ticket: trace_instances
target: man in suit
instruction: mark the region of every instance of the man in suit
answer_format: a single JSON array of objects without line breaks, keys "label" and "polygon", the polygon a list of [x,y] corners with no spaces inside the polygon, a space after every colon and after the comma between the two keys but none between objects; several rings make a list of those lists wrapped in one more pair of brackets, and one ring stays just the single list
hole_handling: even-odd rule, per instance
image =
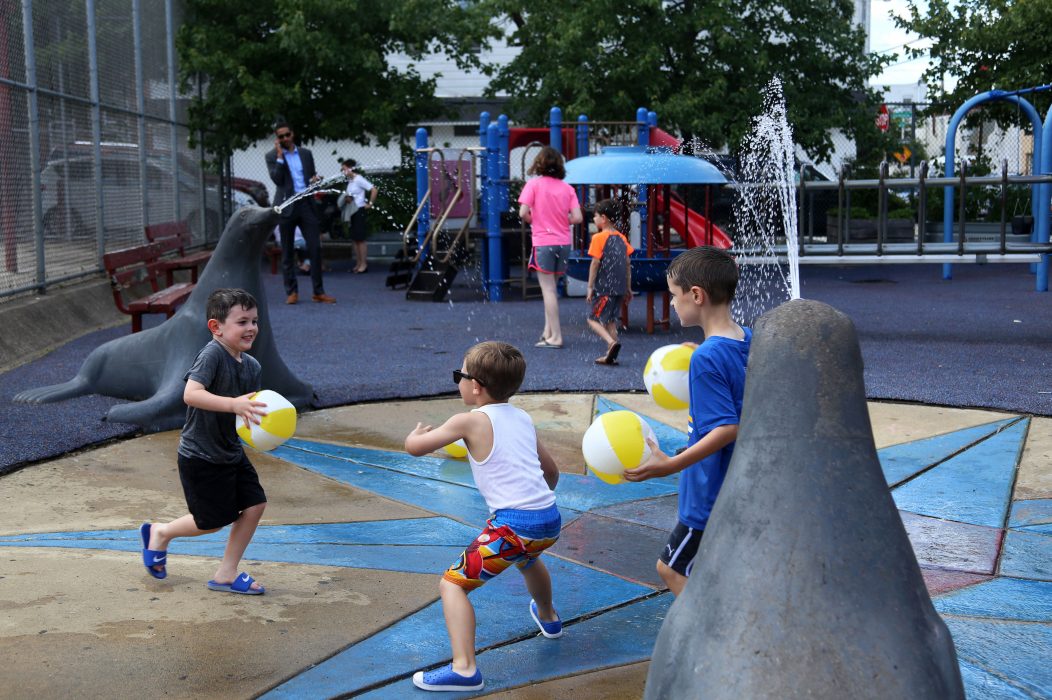
[{"label": "man in suit", "polygon": [[[312,301],[322,303],[335,303],[337,299],[325,293],[322,277],[319,222],[315,211],[312,197],[305,197],[282,211],[279,225],[282,253],[282,263],[284,283],[288,304],[296,304],[298,300],[298,285],[295,246],[295,229],[299,227],[307,246],[307,257],[312,261],[311,274],[313,289]],[[265,158],[270,177],[277,187],[273,204],[278,205],[322,178],[317,175],[311,150],[295,146],[293,129],[283,119],[275,123],[275,148],[266,154]]]}]

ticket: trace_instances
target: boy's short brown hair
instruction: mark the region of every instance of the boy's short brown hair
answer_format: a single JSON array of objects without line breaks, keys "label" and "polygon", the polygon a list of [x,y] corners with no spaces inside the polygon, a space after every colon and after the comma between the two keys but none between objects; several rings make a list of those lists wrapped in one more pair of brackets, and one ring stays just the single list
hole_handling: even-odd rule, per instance
[{"label": "boy's short brown hair", "polygon": [[475,345],[465,353],[464,364],[466,371],[481,383],[492,398],[499,402],[506,401],[517,391],[524,379],[526,364],[521,352],[510,344],[497,341],[485,341]]},{"label": "boy's short brown hair", "polygon": [[215,319],[224,323],[232,308],[240,306],[247,310],[256,308],[257,302],[251,294],[242,289],[236,289],[221,288],[212,292],[206,302],[206,320]]},{"label": "boy's short brown hair", "polygon": [[699,246],[687,250],[673,258],[667,270],[667,278],[674,284],[684,290],[697,286],[704,290],[714,304],[729,304],[734,298],[739,277],[737,263],[731,255],[722,249],[710,246]]}]

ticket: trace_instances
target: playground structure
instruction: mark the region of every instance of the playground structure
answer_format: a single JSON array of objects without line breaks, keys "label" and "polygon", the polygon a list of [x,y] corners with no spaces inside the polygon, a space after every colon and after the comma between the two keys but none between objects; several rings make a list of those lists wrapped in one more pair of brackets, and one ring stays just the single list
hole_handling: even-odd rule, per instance
[{"label": "playground structure", "polygon": [[[669,321],[663,273],[670,259],[686,248],[707,244],[731,249],[743,262],[770,262],[771,250],[782,263],[788,253],[784,239],[766,251],[735,247],[730,236],[711,221],[711,186],[749,186],[730,182],[705,159],[680,154],[680,141],[657,126],[657,114],[641,107],[630,122],[594,122],[581,114],[575,123],[564,124],[560,107],[551,108],[548,127],[510,127],[505,114],[492,121],[488,112],[479,115],[480,146],[461,150],[451,170],[442,151],[429,145],[426,129],[416,131],[417,210],[405,230],[406,253],[392,267],[389,286],[408,285],[407,298],[443,300],[473,237],[478,241],[482,278],[487,300],[502,301],[507,285],[521,283],[525,297],[527,272],[523,258],[521,279],[511,279],[506,241],[519,240],[526,252],[528,230],[517,223],[502,224],[510,212],[510,153],[514,148],[551,145],[567,158],[567,182],[577,187],[583,210],[602,197],[621,196],[630,201],[639,223],[638,233],[633,226],[633,287],[648,296],[648,331]],[[928,162],[922,162],[917,178],[888,178],[887,162],[882,164],[876,180],[848,180],[843,168],[836,182],[807,181],[802,167],[796,185],[800,264],[863,264],[922,263],[943,265],[943,277],[950,280],[955,263],[1031,263],[1038,291],[1048,291],[1050,204],[1052,197],[1052,108],[1042,123],[1036,109],[1020,95],[1052,88],[1048,85],[1019,91],[989,91],[966,101],[954,114],[946,138],[945,176],[928,177]],[[971,108],[993,99],[1013,102],[1027,115],[1034,132],[1033,175],[1010,174],[1004,161],[1000,175],[970,176],[954,167],[956,129]],[[998,240],[980,240],[968,235],[964,205],[969,187],[1000,187],[1001,221]],[[846,235],[851,190],[876,189],[879,203],[874,241],[851,242]],[[910,242],[890,241],[887,211],[890,191],[915,191],[916,215]],[[1030,204],[1034,225],[1028,241],[1008,236],[1007,194],[1011,185],[1031,188]],[[815,236],[807,199],[821,191],[837,191],[836,232]],[[942,242],[925,241],[929,187],[944,188]],[[587,277],[588,216],[574,228],[574,248],[581,253],[571,259],[569,277],[583,279]],[[672,184],[705,186],[705,213],[693,211],[671,189]],[[664,295],[664,317],[655,322],[653,315],[654,294]],[[954,227],[954,191],[961,190],[958,221]],[[462,221],[455,235],[442,232],[450,220]],[[672,229],[680,235],[681,247],[673,247]],[[438,217],[431,217],[437,203]]]},{"label": "playground structure", "polygon": [[[392,267],[387,284],[392,287],[407,285],[407,298],[442,301],[455,275],[457,262],[473,236],[483,242],[480,255],[486,296],[491,301],[503,300],[505,286],[521,283],[525,296],[525,259],[521,278],[511,278],[507,243],[519,239],[525,252],[528,233],[518,222],[502,226],[502,214],[510,211],[510,154],[516,148],[550,145],[566,155],[568,163],[567,182],[576,186],[584,210],[600,198],[637,188],[631,203],[640,223],[633,264],[634,285],[638,291],[665,293],[664,269],[676,251],[671,244],[671,230],[675,230],[689,247],[707,243],[729,248],[732,240],[705,215],[691,209],[669,189],[671,184],[723,184],[727,181],[714,166],[700,159],[672,154],[672,147],[680,142],[656,126],[657,114],[640,107],[633,122],[591,122],[582,114],[574,125],[564,126],[560,108],[551,109],[549,128],[509,127],[505,114],[492,123],[488,112],[480,114],[480,146],[461,150],[452,169],[442,150],[429,145],[425,129],[416,131],[417,208],[405,231],[406,248]],[[574,227],[574,246],[583,256],[588,240],[587,223]],[[572,173],[592,173],[585,164],[592,158],[603,158],[600,171],[605,175],[582,174],[579,182]],[[573,258],[569,275],[582,278],[581,262],[587,258]],[[447,221],[461,221],[456,233],[442,234]],[[611,150],[610,155],[597,155],[601,149]],[[649,180],[660,172],[663,178]]]}]

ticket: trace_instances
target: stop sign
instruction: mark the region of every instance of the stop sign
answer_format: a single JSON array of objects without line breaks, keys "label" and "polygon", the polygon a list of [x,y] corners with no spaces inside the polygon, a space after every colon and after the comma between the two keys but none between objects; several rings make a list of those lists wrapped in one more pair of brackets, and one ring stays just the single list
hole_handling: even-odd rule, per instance
[{"label": "stop sign", "polygon": [[886,104],[881,104],[878,110],[878,113],[875,122],[877,128],[883,132],[887,132],[889,127],[890,119],[889,113]]}]

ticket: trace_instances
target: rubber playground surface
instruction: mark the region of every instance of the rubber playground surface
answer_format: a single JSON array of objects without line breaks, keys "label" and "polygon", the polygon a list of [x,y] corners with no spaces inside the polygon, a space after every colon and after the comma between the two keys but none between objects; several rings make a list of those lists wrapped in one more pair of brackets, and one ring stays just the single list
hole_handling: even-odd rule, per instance
[{"label": "rubber playground surface", "polygon": [[[436,423],[464,407],[450,396],[449,372],[477,333],[493,338],[492,323],[526,348],[540,303],[473,307],[475,330],[453,329],[457,340],[433,333],[434,365],[418,363],[417,397],[363,395],[301,415],[296,437],[272,453],[250,453],[270,501],[242,567],[268,589],[264,596],[239,596],[206,590],[227,533],[172,542],[166,580],[149,578],[141,564],[140,522],[175,518],[185,512],[174,461],[179,432],[130,437],[64,453],[0,477],[0,655],[0,696],[166,697],[426,697],[409,681],[413,672],[447,663],[450,654],[438,599],[438,576],[477,533],[487,514],[465,462],[437,455],[411,459],[401,441],[417,421]],[[980,388],[983,373],[1012,375],[1011,365],[980,363],[976,343],[997,338],[959,326],[951,330],[929,326],[929,336],[964,347],[942,358],[966,376],[970,353],[974,401],[967,404],[870,401],[870,411],[880,462],[937,609],[951,629],[969,698],[1052,698],[1052,420],[1025,402],[1041,401],[1039,376],[1014,407],[976,408],[991,402]],[[529,411],[563,473],[556,496],[564,518],[563,536],[546,557],[566,634],[556,641],[541,637],[528,612],[529,596],[512,570],[471,595],[478,614],[478,662],[489,694],[509,698],[641,698],[654,641],[671,601],[653,568],[675,517],[675,479],[609,486],[584,472],[580,439],[596,414],[625,407],[647,417],[666,452],[685,444],[685,414],[661,409],[636,388],[648,349],[687,338],[680,331],[656,336],[628,334],[621,366],[606,375],[572,369],[597,354],[598,343],[574,328],[580,323],[564,311],[570,347],[560,352],[526,349],[534,384],[512,401]],[[362,330],[373,314],[391,313],[363,291],[352,297],[332,275],[341,313],[359,319],[356,334],[370,362],[346,360],[345,377],[328,377],[294,360],[333,404],[373,377],[406,371],[377,338]],[[888,294],[867,314],[860,296],[838,299],[859,327],[870,397],[874,381],[907,386],[931,367],[883,364],[896,342],[922,343],[923,330],[912,321],[899,339],[886,334]],[[0,377],[3,392],[49,372],[67,377],[43,360]],[[993,293],[978,298],[966,281],[957,290],[966,297],[944,316],[971,318],[962,307],[1009,304]],[[324,355],[326,373],[337,351],[322,333],[313,345],[301,339],[292,356]],[[1029,321],[1046,313],[1048,297],[1039,295],[1003,313]],[[45,405],[34,416],[57,433],[62,425]],[[957,387],[931,382],[917,389],[952,396]],[[313,322],[332,309],[295,309]],[[413,327],[429,328],[433,320],[412,320]],[[1030,354],[1031,369],[1046,359]],[[22,419],[18,408],[5,431]]]}]

